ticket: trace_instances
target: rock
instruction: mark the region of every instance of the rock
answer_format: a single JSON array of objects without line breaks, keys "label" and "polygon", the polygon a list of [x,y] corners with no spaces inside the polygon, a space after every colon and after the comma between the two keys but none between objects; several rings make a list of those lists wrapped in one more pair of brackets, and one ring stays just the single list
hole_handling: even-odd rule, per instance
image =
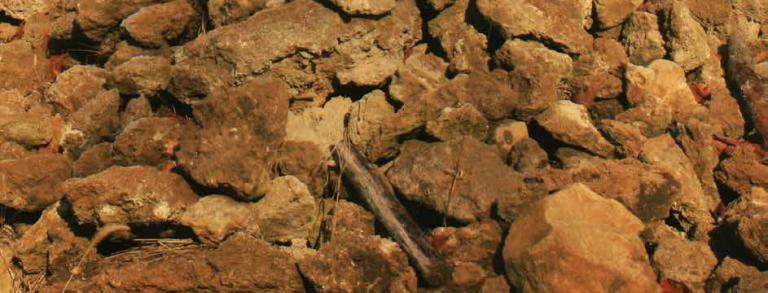
[{"label": "rock", "polygon": [[40,218],[18,239],[14,246],[15,256],[19,260],[24,271],[28,273],[36,273],[51,270],[53,274],[60,275],[64,273],[69,274],[66,268],[70,263],[79,261],[79,258],[86,257],[90,260],[93,256],[84,256],[83,253],[89,243],[86,238],[77,237],[71,230],[68,224],[58,213],[62,206],[57,203],[44,210]]},{"label": "rock", "polygon": [[5,292],[13,292],[13,289],[16,284],[16,280],[12,277],[17,270],[17,269],[13,267],[13,252],[10,244],[5,242],[9,242],[12,236],[8,235],[2,235],[9,240],[2,243],[0,243],[0,252],[3,256],[0,259],[0,291]]},{"label": "rock", "polygon": [[213,23],[216,27],[218,27],[237,22],[242,20],[250,16],[254,13],[260,10],[273,7],[284,4],[286,0],[212,0],[207,3],[208,12]]},{"label": "rock", "polygon": [[585,151],[571,147],[561,147],[556,150],[554,154],[555,160],[559,162],[559,164],[562,168],[569,169],[587,166],[591,166],[595,165],[599,163],[601,159]]},{"label": "rock", "polygon": [[673,178],[681,183],[681,195],[678,202],[673,205],[673,216],[685,230],[697,240],[706,240],[713,226],[713,220],[709,211],[714,211],[719,202],[719,198],[715,198],[705,193],[697,177],[692,163],[669,135],[664,135],[648,140],[642,149],[640,157],[642,161],[657,166],[671,174]]},{"label": "rock", "polygon": [[600,121],[600,128],[607,138],[610,141],[617,145],[617,153],[623,157],[628,158],[636,158],[639,156],[642,147],[645,143],[647,139],[639,128],[631,124],[626,123],[614,120],[609,120],[608,119]]},{"label": "rock", "polygon": [[714,171],[720,160],[716,149],[713,130],[708,121],[704,121],[697,119],[690,119],[682,123],[677,123],[672,130],[675,135],[675,140],[680,147],[689,159],[707,197],[714,199],[720,199],[719,191],[714,179]]},{"label": "rock", "polygon": [[227,196],[221,195],[209,195],[192,204],[186,208],[179,219],[179,223],[192,229],[197,237],[204,241],[209,241],[214,243],[218,243],[222,241],[228,236],[237,231],[242,231],[255,236],[259,228],[255,225],[254,220],[253,210],[249,204],[238,202]]},{"label": "rock", "polygon": [[128,2],[118,2],[95,0],[84,0],[77,3],[77,14],[75,20],[75,24],[81,31],[84,36],[93,41],[101,41],[109,34],[111,30],[117,27],[123,19],[134,13],[143,7],[158,3],[166,2],[168,0],[136,0]]},{"label": "rock", "polygon": [[296,177],[302,182],[308,185],[312,194],[321,195],[325,186],[324,172],[326,169],[327,159],[319,149],[316,144],[306,141],[297,142],[291,141],[287,141],[280,146],[279,153],[279,157],[277,161],[277,167],[282,175],[290,175]]},{"label": "rock", "polygon": [[715,134],[723,137],[738,138],[744,136],[745,121],[737,99],[732,96],[727,83],[724,77],[725,73],[720,60],[712,55],[702,67],[700,77],[710,92],[709,102],[708,103],[710,124]]},{"label": "rock", "polygon": [[396,4],[396,0],[331,0],[331,2],[343,11],[351,15],[382,15],[392,10]]},{"label": "rock", "polygon": [[152,117],[154,113],[153,113],[151,105],[149,100],[145,97],[139,97],[132,99],[127,102],[124,110],[120,113],[121,115],[120,119],[121,121],[121,128],[125,128],[131,123],[142,118]]},{"label": "rock", "polygon": [[627,98],[630,104],[634,107],[618,116],[617,120],[629,123],[640,127],[646,136],[655,136],[663,132],[674,120],[683,121],[696,114],[707,110],[697,102],[687,83],[684,72],[681,67],[672,61],[664,60],[656,60],[647,67],[629,65],[626,72],[627,86]]},{"label": "rock", "polygon": [[331,147],[344,138],[344,117],[349,113],[352,102],[349,98],[333,98],[321,108],[309,108],[298,114],[292,112],[288,112],[285,135],[285,141],[309,141],[315,143],[326,158],[330,153]]},{"label": "rock", "polygon": [[738,199],[730,204],[724,216],[726,222],[733,226],[737,237],[741,242],[750,254],[754,256],[757,260],[764,264],[768,263],[768,229],[768,218],[766,216],[768,201],[768,193],[763,187],[753,187],[750,193],[744,194]]},{"label": "rock", "polygon": [[345,232],[336,234],[332,240],[321,247],[316,255],[308,257],[299,261],[299,268],[302,274],[314,288],[318,292],[352,292],[356,291],[389,292],[416,292],[417,280],[414,270],[409,266],[407,256],[396,243],[376,236],[364,236],[354,233]]},{"label": "rock", "polygon": [[427,3],[436,11],[441,11],[448,7],[452,5],[457,1],[455,0],[427,0]]},{"label": "rock", "polygon": [[386,137],[383,133],[384,123],[389,119],[393,119],[395,115],[395,109],[387,100],[386,94],[382,91],[376,90],[364,96],[361,100],[353,103],[349,111],[350,117],[348,124],[346,127],[347,134],[351,142],[358,147],[369,160],[375,161],[383,157],[389,157],[395,154],[396,141],[391,137]]},{"label": "rock", "polygon": [[374,215],[357,204],[344,200],[328,200],[323,202],[324,207],[328,210],[325,214],[325,220],[323,221],[322,232],[326,236],[324,240],[332,240],[337,233],[356,233],[362,235],[371,236],[375,235],[375,220]]},{"label": "rock", "polygon": [[529,136],[527,126],[525,122],[508,120],[509,121],[503,121],[495,127],[491,137],[492,142],[498,145],[503,153],[509,153],[515,145],[530,137]]},{"label": "rock", "polygon": [[104,65],[104,68],[108,71],[113,71],[115,67],[135,57],[141,56],[150,57],[161,57],[170,58],[172,51],[166,47],[154,49],[142,48],[125,41],[121,42],[116,44],[112,54]]},{"label": "rock", "polygon": [[[301,277],[290,254],[263,241],[244,235],[234,235],[213,249],[196,246],[183,250],[185,257],[179,257],[178,251],[170,250],[154,251],[153,266],[146,266],[146,251],[121,255],[112,261],[103,261],[95,263],[101,268],[93,274],[87,274],[84,279],[76,278],[71,281],[68,288],[77,291],[90,292],[113,291],[131,292],[152,291],[181,291],[256,292],[265,291],[288,292],[306,292]],[[65,278],[50,290],[61,291]]]},{"label": "rock", "polygon": [[429,22],[428,26],[429,34],[440,42],[441,47],[446,52],[449,62],[449,68],[451,72],[458,73],[468,73],[476,71],[488,71],[487,39],[485,35],[479,32],[472,26],[466,22],[466,15],[470,4],[470,0],[457,0],[453,5],[445,9],[436,17]]},{"label": "rock", "polygon": [[168,2],[144,7],[128,17],[122,22],[122,26],[131,38],[141,44],[148,47],[159,47],[166,46],[174,42],[179,38],[193,35],[197,33],[197,27],[200,22],[198,13],[192,5],[186,0],[175,0]]},{"label": "rock", "polygon": [[521,173],[529,173],[549,167],[548,159],[549,161],[548,155],[544,149],[538,144],[538,142],[531,138],[525,138],[518,143],[514,145],[510,151],[508,158],[508,164]]},{"label": "rock", "polygon": [[123,224],[136,223],[146,224],[172,222],[178,218],[186,207],[197,201],[197,197],[182,177],[176,174],[162,171],[149,167],[112,167],[100,173],[80,179],[72,179],[65,182],[62,187],[67,200],[71,202],[75,217],[79,223],[95,223],[102,224],[119,223]]},{"label": "rock", "polygon": [[659,30],[657,15],[645,12],[638,11],[632,15],[624,26],[622,33],[622,39],[631,63],[638,65],[645,66],[658,59],[662,59],[666,55],[665,42]]},{"label": "rock", "polygon": [[622,45],[613,38],[600,37],[595,39],[592,46],[593,48],[589,53],[580,55],[574,59],[573,74],[569,85],[571,94],[571,100],[577,103],[590,107],[594,105],[596,101],[614,99],[624,94],[623,74],[628,62],[628,58]]},{"label": "rock", "polygon": [[768,273],[764,272],[760,272],[762,273],[752,276],[745,277],[741,280],[733,287],[732,292],[758,292],[768,287]]},{"label": "rock", "polygon": [[78,65],[72,67],[58,75],[55,82],[49,87],[46,93],[46,99],[55,106],[58,112],[66,114],[74,112],[87,103],[88,100],[94,97],[104,90],[106,82],[107,72],[103,69],[93,66],[86,66]]},{"label": "rock", "polygon": [[731,2],[734,9],[744,14],[750,19],[760,23],[764,23],[768,22],[768,7],[765,3],[758,0],[735,0]]},{"label": "rock", "polygon": [[549,104],[558,100],[561,95],[560,89],[565,80],[570,77],[573,71],[573,64],[570,56],[549,49],[540,43],[515,39],[506,41],[495,53],[495,61],[505,68],[512,71],[512,77],[525,85],[524,89],[525,93],[524,101],[520,107],[527,114],[536,114],[547,108]]},{"label": "rock", "polygon": [[478,287],[487,277],[487,273],[482,267],[477,264],[473,263],[460,263],[455,265],[452,271],[451,275],[451,279],[452,285],[466,290],[473,287]]},{"label": "rock", "polygon": [[489,268],[493,266],[494,258],[501,244],[502,238],[502,231],[500,226],[494,221],[487,220],[487,221],[476,222],[461,228],[447,227],[440,227],[433,230],[429,237],[430,241],[437,251],[447,260],[455,265],[461,263],[475,263],[483,267]]},{"label": "rock", "polygon": [[0,11],[5,15],[11,18],[18,20],[25,21],[33,15],[44,12],[48,10],[50,4],[43,0],[4,0],[0,2]]},{"label": "rock", "polygon": [[143,165],[156,166],[160,167],[169,162],[174,154],[182,135],[182,126],[176,118],[165,118],[151,117],[149,118],[142,118],[131,123],[116,138],[114,144],[115,159],[122,165]]},{"label": "rock", "polygon": [[427,122],[426,127],[426,132],[442,141],[448,141],[454,138],[464,136],[471,136],[478,140],[483,141],[488,135],[489,126],[487,121],[479,111],[469,104],[465,104],[455,108],[443,108],[441,115],[437,119]]},{"label": "rock", "polygon": [[702,65],[711,54],[707,41],[707,36],[702,26],[696,20],[688,8],[684,1],[673,1],[672,6],[669,10],[665,12],[666,21],[665,26],[665,31],[668,41],[667,47],[673,60],[683,68],[686,72],[694,69]]},{"label": "rock", "polygon": [[625,19],[629,17],[643,2],[643,0],[596,0],[594,4],[598,22],[601,28],[609,28],[614,27],[623,23]]},{"label": "rock", "polygon": [[547,110],[535,117],[537,123],[555,138],[563,142],[583,148],[595,154],[605,157],[611,156],[615,148],[604,138],[593,124],[585,107],[568,101],[559,101],[552,104]]},{"label": "rock", "polygon": [[11,90],[18,90],[22,95],[26,95],[41,85],[49,80],[48,71],[48,63],[45,55],[32,47],[30,43],[24,40],[18,40],[8,43],[0,44],[0,55],[4,61],[0,63],[0,75],[5,76],[12,76],[15,78],[5,78],[0,81],[0,91]]},{"label": "rock", "polygon": [[479,13],[497,27],[504,38],[509,39],[522,36],[529,36],[561,46],[570,53],[585,53],[591,46],[592,38],[583,26],[584,10],[581,4],[576,1],[562,1],[556,2],[541,0],[505,0],[499,1],[481,0],[476,3]]},{"label": "rock", "polygon": [[69,121],[65,122],[61,130],[61,135],[59,143],[67,154],[79,155],[79,153],[93,145],[100,142],[105,138],[112,136],[119,125],[120,96],[116,90],[110,90],[101,92],[87,102],[79,109],[70,115]]},{"label": "rock", "polygon": [[137,56],[115,67],[110,74],[110,76],[120,93],[126,95],[152,95],[167,88],[171,78],[171,65],[169,61],[163,57],[141,56]]},{"label": "rock", "polygon": [[78,177],[80,178],[89,176],[105,170],[114,165],[113,155],[114,157],[113,145],[110,143],[101,143],[91,147],[83,152],[80,156],[74,163],[72,167],[73,171],[73,177]]},{"label": "rock", "polygon": [[371,87],[379,87],[389,80],[395,73],[402,62],[402,57],[398,54],[394,55],[389,53],[377,46],[374,35],[367,35],[367,36],[339,44],[335,49],[339,54],[340,58],[348,59],[337,68],[336,77],[339,83],[346,86]]},{"label": "rock", "polygon": [[9,143],[17,144],[24,147],[31,148],[49,144],[53,138],[53,129],[54,119],[51,115],[50,111],[42,109],[33,109],[25,110],[30,106],[24,105],[10,105],[13,111],[4,111],[0,108],[0,139]]},{"label": "rock", "polygon": [[411,104],[412,102],[419,101],[421,96],[436,90],[441,84],[447,81],[446,74],[448,64],[441,58],[435,55],[427,53],[428,46],[425,44],[412,47],[412,53],[398,69],[389,87],[389,93],[392,99],[403,104]]},{"label": "rock", "polygon": [[279,146],[285,137],[286,121],[288,114],[288,95],[286,86],[280,81],[272,79],[253,80],[238,88],[222,89],[193,107],[193,114],[200,127],[192,135],[184,136],[180,142],[180,148],[176,155],[179,165],[190,174],[191,178],[201,185],[214,188],[225,188],[246,199],[254,199],[262,196],[268,184]]},{"label": "rock", "polygon": [[711,292],[724,292],[728,289],[739,283],[741,279],[748,278],[752,276],[759,275],[760,271],[756,268],[745,264],[733,258],[726,256],[717,267],[707,285],[707,289]]},{"label": "rock", "polygon": [[[472,222],[490,217],[494,202],[501,196],[514,196],[519,183],[517,174],[505,165],[494,148],[469,137],[462,137],[446,142],[429,144],[414,142],[410,142],[403,146],[401,153],[387,173],[387,177],[393,185],[406,199],[420,203],[450,218],[463,222]],[[498,176],[485,176],[489,171]]]},{"label": "rock", "polygon": [[501,293],[510,292],[511,289],[504,276],[496,276],[498,277],[489,278],[485,280],[481,289],[480,293]]},{"label": "rock", "polygon": [[0,140],[0,161],[9,160],[14,160],[22,158],[32,154],[32,153],[27,150],[22,146],[18,144],[12,142],[8,142]]},{"label": "rock", "polygon": [[0,161],[0,204],[15,209],[28,212],[40,211],[59,200],[63,197],[62,183],[71,177],[72,173],[71,161],[64,156],[56,154],[34,154],[15,160]]},{"label": "rock", "polygon": [[737,147],[730,158],[726,158],[720,162],[715,173],[716,180],[729,190],[731,190],[742,196],[750,194],[753,186],[764,188],[768,188],[768,166],[762,163],[762,158],[746,147]]},{"label": "rock", "polygon": [[669,227],[662,224],[658,224],[653,226],[646,231],[648,242],[652,243],[655,248],[651,257],[652,264],[659,273],[661,279],[675,284],[679,284],[684,286],[693,292],[704,292],[705,283],[716,266],[718,261],[708,244],[700,241],[692,241],[685,239],[684,235],[675,232]]},{"label": "rock", "polygon": [[660,286],[655,281],[656,277],[648,262],[643,244],[638,236],[643,228],[641,221],[635,217],[618,202],[601,197],[582,184],[574,184],[553,195],[543,198],[531,209],[511,225],[503,250],[503,256],[508,278],[514,287],[527,291],[599,292],[609,290],[633,292],[661,292]]},{"label": "rock", "polygon": [[258,202],[253,204],[252,212],[255,216],[255,224],[258,229],[259,238],[271,242],[285,243],[295,239],[312,239],[310,233],[314,230],[320,211],[315,200],[305,185],[295,177],[289,176],[283,176],[272,180],[264,197]]}]

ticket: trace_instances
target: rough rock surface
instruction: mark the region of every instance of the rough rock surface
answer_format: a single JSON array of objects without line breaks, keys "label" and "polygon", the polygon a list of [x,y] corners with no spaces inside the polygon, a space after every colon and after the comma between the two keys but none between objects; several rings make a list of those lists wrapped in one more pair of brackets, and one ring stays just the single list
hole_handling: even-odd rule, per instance
[{"label": "rough rock surface", "polygon": [[384,135],[382,132],[385,127],[383,124],[389,119],[393,119],[395,115],[395,109],[387,100],[386,94],[382,91],[373,91],[365,96],[360,100],[353,103],[349,111],[350,116],[346,131],[350,141],[358,147],[369,159],[374,161],[380,158],[392,156],[396,146],[396,142],[393,137]]},{"label": "rough rock surface", "polygon": [[585,107],[568,101],[559,101],[554,103],[545,111],[536,117],[536,122],[556,139],[566,143],[580,147],[600,156],[608,157],[612,155],[614,148],[601,134],[593,124]]},{"label": "rough rock surface", "polygon": [[336,98],[325,104],[323,108],[309,108],[298,114],[289,111],[286,124],[285,141],[308,141],[314,143],[320,149],[324,156],[329,156],[332,145],[333,146],[344,138],[344,126],[345,116],[349,113],[352,102],[350,99]]},{"label": "rough rock surface", "polygon": [[14,249],[17,257],[21,263],[24,271],[29,272],[41,272],[51,267],[56,271],[51,273],[59,274],[63,270],[67,263],[71,263],[81,256],[88,243],[87,239],[78,237],[69,229],[69,224],[58,214],[61,208],[61,204],[54,204],[44,211],[41,216],[21,237],[14,245]]},{"label": "rough rock surface", "polygon": [[584,185],[576,184],[541,200],[533,207],[510,226],[508,236],[505,242],[503,252],[507,276],[514,286],[524,291],[549,291],[594,292],[612,290],[634,292],[662,292],[655,280],[656,277],[648,261],[642,242],[638,236],[643,228],[643,224],[618,202],[597,195]]},{"label": "rough rock surface", "polygon": [[171,65],[167,58],[150,56],[136,56],[116,66],[110,74],[111,78],[121,94],[132,95],[151,95],[163,90],[167,89],[171,78]]},{"label": "rough rock surface", "polygon": [[211,0],[207,2],[208,12],[212,21],[215,26],[221,26],[236,22],[244,19],[256,12],[263,9],[273,7],[284,4],[286,0]]},{"label": "rough rock surface", "polygon": [[354,15],[379,15],[384,14],[393,9],[396,4],[396,0],[331,0],[332,3],[345,12]]},{"label": "rough rock surface", "polygon": [[81,223],[95,223],[102,224],[119,223],[123,224],[134,223],[163,223],[170,222],[178,218],[186,207],[197,201],[197,197],[187,183],[177,174],[160,171],[150,167],[133,166],[135,167],[113,167],[97,174],[80,179],[70,179],[63,184],[63,190],[67,200],[71,202],[75,217]]},{"label": "rough rock surface", "polygon": [[30,212],[39,211],[61,199],[63,195],[62,183],[71,177],[72,173],[71,161],[63,155],[51,154],[37,154],[14,160],[8,160],[0,161],[0,204],[16,209]]},{"label": "rough rock surface", "polygon": [[[514,195],[519,184],[516,173],[505,165],[494,148],[486,145],[470,137],[463,137],[446,142],[429,144],[417,142],[408,143],[403,147],[402,152],[387,174],[394,187],[407,199],[418,202],[453,219],[463,222],[471,222],[490,217],[493,205],[498,197]],[[489,172],[497,175],[492,177],[481,175]]]},{"label": "rough rock surface", "polygon": [[670,54],[673,60],[681,66],[684,70],[689,71],[701,66],[711,54],[709,46],[707,44],[707,35],[700,23],[695,19],[684,1],[672,1],[672,6],[666,13],[666,35],[669,40],[668,45]]},{"label": "rough rock surface", "polygon": [[469,73],[475,71],[488,71],[488,56],[485,52],[487,49],[487,37],[465,21],[471,1],[467,0],[458,0],[454,4],[443,11],[436,17],[429,22],[428,28],[430,35],[439,40],[442,49],[447,53],[449,61],[449,68],[452,72]]},{"label": "rough rock surface", "polygon": [[484,140],[488,135],[489,126],[487,121],[480,112],[470,104],[462,105],[457,108],[444,108],[439,116],[434,120],[427,122],[426,127],[426,132],[442,141],[446,141],[456,137],[465,136],[471,136],[480,141]]},{"label": "rough rock surface", "polygon": [[763,264],[768,263],[768,230],[765,229],[768,227],[768,217],[766,217],[766,204],[768,204],[768,193],[765,189],[758,187],[753,187],[750,193],[742,195],[738,200],[730,204],[725,214],[726,221],[735,227],[735,233],[742,243],[753,256]]},{"label": "rough rock surface", "polygon": [[626,18],[630,16],[635,10],[639,6],[644,2],[641,0],[595,0],[594,5],[598,22],[602,28],[610,28],[622,24]]},{"label": "rough rock surface", "polygon": [[700,292],[704,291],[705,283],[718,262],[714,254],[707,244],[703,242],[686,240],[684,236],[674,231],[668,226],[659,224],[649,227],[644,236],[648,242],[652,243],[655,248],[651,258],[652,265],[658,270],[661,279],[680,284],[695,292]]},{"label": "rough rock surface", "polygon": [[665,42],[659,30],[658,22],[658,18],[655,14],[639,11],[633,14],[624,26],[622,33],[624,43],[627,48],[627,53],[632,64],[645,66],[658,59],[662,59],[666,54]]},{"label": "rough rock surface", "polygon": [[113,144],[115,160],[124,165],[138,165],[161,166],[165,163],[168,163],[174,153],[182,134],[182,126],[177,119],[171,118],[148,117],[139,119],[126,126],[115,140]]},{"label": "rough rock surface", "polygon": [[203,198],[187,207],[179,219],[179,223],[192,229],[197,236],[204,241],[219,242],[223,240],[228,236],[238,230],[251,234],[255,234],[258,228],[253,223],[253,219],[252,210],[248,204],[238,202],[228,196],[220,195],[210,195]]},{"label": "rough rock surface", "polygon": [[141,8],[135,13],[126,18],[122,23],[122,25],[132,39],[147,47],[162,47],[174,42],[180,37],[193,33],[197,33],[195,30],[200,22],[197,12],[190,2],[185,0],[176,0],[160,4],[153,5]]}]

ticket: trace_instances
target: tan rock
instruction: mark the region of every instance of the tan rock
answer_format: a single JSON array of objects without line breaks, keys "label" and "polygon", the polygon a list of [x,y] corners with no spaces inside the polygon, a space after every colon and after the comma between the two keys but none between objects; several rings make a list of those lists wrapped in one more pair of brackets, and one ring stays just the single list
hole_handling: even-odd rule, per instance
[{"label": "tan rock", "polygon": [[393,155],[396,144],[396,140],[391,137],[386,137],[383,132],[384,124],[388,119],[392,119],[395,115],[395,109],[387,100],[386,94],[383,91],[377,90],[366,95],[360,100],[353,103],[349,111],[350,115],[349,123],[347,126],[347,134],[351,142],[359,148],[369,159],[374,161],[382,157],[387,157]]},{"label": "tan rock", "polygon": [[345,12],[354,15],[379,15],[384,14],[393,9],[396,4],[396,0],[331,0],[335,5]]},{"label": "tan rock", "polygon": [[649,242],[653,243],[655,247],[651,260],[653,265],[660,272],[660,278],[666,280],[683,285],[694,292],[704,292],[705,284],[718,262],[714,254],[707,243],[698,241],[692,241],[685,239],[684,235],[675,232],[669,227],[665,225],[655,225],[646,232],[649,236]]},{"label": "tan rock", "polygon": [[709,57],[711,53],[707,40],[707,35],[700,23],[695,19],[684,1],[672,1],[672,7],[666,13],[667,23],[666,33],[669,40],[668,45],[672,59],[682,67],[686,72],[694,69],[702,65]]},{"label": "tan rock", "polygon": [[315,199],[310,193],[306,185],[293,176],[284,176],[273,179],[270,184],[265,196],[258,202],[253,204],[252,211],[256,217],[254,223],[258,231],[258,237],[267,241],[285,243],[295,239],[313,240],[310,234],[318,223],[320,212]]},{"label": "tan rock", "polygon": [[181,37],[185,37],[197,32],[196,29],[200,22],[198,13],[192,5],[187,0],[175,0],[164,3],[144,7],[128,17],[122,23],[122,25],[132,39],[147,47],[160,47],[165,46]]},{"label": "tan rock", "polygon": [[494,143],[497,144],[504,153],[508,153],[518,143],[529,137],[528,129],[525,122],[517,121],[505,121],[496,126],[496,127],[491,138]]},{"label": "tan rock", "polygon": [[666,54],[665,42],[659,30],[658,22],[658,18],[655,14],[638,11],[632,15],[624,26],[622,34],[625,47],[626,47],[630,62],[636,65],[649,65],[653,60],[662,59]]},{"label": "tan rock", "polygon": [[34,154],[15,160],[0,161],[0,204],[19,210],[30,212],[40,211],[62,198],[62,183],[71,177],[72,169],[70,160],[63,155],[55,154]]},{"label": "tan rock", "polygon": [[4,15],[18,20],[25,21],[35,14],[44,12],[48,11],[49,7],[49,1],[41,0],[4,0],[0,2],[0,11],[2,11]]},{"label": "tan rock", "polygon": [[442,141],[446,141],[463,136],[471,136],[478,140],[482,141],[486,139],[489,130],[489,126],[488,122],[478,110],[473,106],[469,104],[465,104],[455,108],[444,108],[439,116],[434,120],[427,122],[426,127],[426,132]]},{"label": "tan rock", "polygon": [[330,155],[331,147],[344,138],[344,117],[349,113],[352,102],[349,98],[338,97],[332,99],[321,108],[311,108],[305,109],[300,113],[289,112],[286,125],[286,132],[285,141],[309,141],[315,143],[324,155]]},{"label": "tan rock", "polygon": [[182,215],[179,219],[179,223],[192,229],[197,236],[202,240],[217,243],[223,240],[231,234],[237,231],[244,231],[254,235],[258,228],[256,225],[252,225],[254,216],[249,204],[238,202],[228,196],[220,195],[210,195],[200,199],[200,200],[186,208]]},{"label": "tan rock", "polygon": [[630,16],[635,10],[639,6],[643,3],[643,0],[596,0],[594,5],[597,15],[597,19],[602,29],[603,28],[610,28],[622,24],[626,18]]},{"label": "tan rock", "polygon": [[115,67],[110,73],[110,77],[121,94],[134,95],[152,95],[167,88],[171,78],[171,64],[166,58],[149,56],[137,56]]},{"label": "tan rock", "polygon": [[286,0],[211,0],[207,2],[207,7],[212,21],[215,26],[221,26],[233,23],[244,19],[250,16],[257,11],[264,9],[273,7],[284,4]]},{"label": "tan rock", "polygon": [[511,225],[503,250],[503,256],[508,278],[515,287],[527,292],[553,291],[562,292],[599,292],[610,290],[629,292],[661,292],[654,273],[648,262],[643,244],[638,236],[644,225],[618,202],[597,195],[584,185],[574,184],[555,194],[544,198]]},{"label": "tan rock", "polygon": [[540,114],[535,118],[538,123],[555,138],[563,142],[583,148],[593,153],[604,157],[608,157],[612,155],[614,148],[600,133],[592,123],[587,110],[583,105],[579,105],[572,102],[563,100],[553,103],[547,110]]}]

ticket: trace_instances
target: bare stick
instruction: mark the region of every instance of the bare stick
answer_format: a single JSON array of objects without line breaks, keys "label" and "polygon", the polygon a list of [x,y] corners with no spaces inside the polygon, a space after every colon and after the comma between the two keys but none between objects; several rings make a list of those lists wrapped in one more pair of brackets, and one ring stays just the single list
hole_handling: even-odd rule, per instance
[{"label": "bare stick", "polygon": [[360,154],[351,143],[345,141],[337,144],[334,150],[334,156],[340,166],[344,166],[342,173],[343,178],[351,187],[366,203],[375,216],[383,225],[395,240],[405,251],[409,256],[415,268],[425,282],[431,286],[438,286],[445,282],[448,272],[448,267],[443,259],[439,257],[426,239],[423,232],[394,194],[393,188],[386,179],[371,166],[367,159]]},{"label": "bare stick", "polygon": [[763,79],[755,72],[754,63],[756,54],[751,50],[747,41],[743,35],[739,32],[730,34],[728,42],[728,72],[729,78],[738,85],[740,91],[749,112],[749,115],[754,125],[762,140],[762,145],[764,149],[768,148],[768,80]]}]

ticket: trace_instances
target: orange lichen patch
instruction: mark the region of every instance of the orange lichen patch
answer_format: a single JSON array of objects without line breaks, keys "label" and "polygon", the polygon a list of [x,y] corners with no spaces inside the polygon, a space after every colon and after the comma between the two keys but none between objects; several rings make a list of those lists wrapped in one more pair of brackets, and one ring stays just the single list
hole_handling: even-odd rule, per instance
[{"label": "orange lichen patch", "polygon": [[707,99],[708,101],[711,97],[711,93],[712,93],[708,86],[705,84],[693,83],[695,84],[689,84],[689,86],[698,104],[703,104]]}]

